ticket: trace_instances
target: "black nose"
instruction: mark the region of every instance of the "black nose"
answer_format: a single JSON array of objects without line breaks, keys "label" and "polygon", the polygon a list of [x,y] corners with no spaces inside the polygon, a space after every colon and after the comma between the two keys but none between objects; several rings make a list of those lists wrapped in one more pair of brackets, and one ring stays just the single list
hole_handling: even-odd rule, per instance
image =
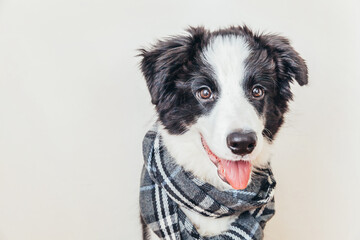
[{"label": "black nose", "polygon": [[251,131],[243,132],[245,131],[238,131],[232,133],[227,136],[227,144],[231,151],[235,154],[239,155],[243,155],[251,153],[254,149],[256,145],[257,138],[255,132]]}]

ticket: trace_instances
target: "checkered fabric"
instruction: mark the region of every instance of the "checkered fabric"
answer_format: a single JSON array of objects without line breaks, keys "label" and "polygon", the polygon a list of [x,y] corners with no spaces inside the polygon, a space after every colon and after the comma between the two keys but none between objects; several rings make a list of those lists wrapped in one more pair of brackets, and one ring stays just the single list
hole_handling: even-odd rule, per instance
[{"label": "checkered fabric", "polygon": [[[213,186],[198,179],[190,173],[185,171],[181,166],[177,165],[161,142],[161,136],[155,131],[150,130],[146,135],[143,142],[143,152],[145,162],[141,177],[140,200],[141,216],[150,229],[161,239],[172,240],[184,239],[185,240],[200,239],[219,240],[228,239],[253,240],[263,239],[263,230],[267,221],[274,215],[274,189],[276,184],[270,166],[263,169],[254,169],[251,182],[245,190],[231,190],[221,191]],[[205,216],[213,218],[219,218],[232,215],[238,216],[227,231],[216,236],[206,237],[200,235],[187,216],[183,212],[180,207],[184,207]]]}]

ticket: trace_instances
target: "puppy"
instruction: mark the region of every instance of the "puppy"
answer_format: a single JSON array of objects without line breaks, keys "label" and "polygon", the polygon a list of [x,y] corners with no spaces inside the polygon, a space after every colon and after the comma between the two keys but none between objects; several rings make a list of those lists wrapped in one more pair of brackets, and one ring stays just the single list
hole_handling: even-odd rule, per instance
[{"label": "puppy", "polygon": [[[271,145],[284,120],[284,114],[288,109],[288,103],[292,98],[290,85],[294,80],[302,86],[308,83],[308,75],[306,63],[291,46],[288,39],[277,35],[267,34],[254,34],[247,26],[231,27],[211,32],[201,27],[189,28],[186,35],[175,36],[158,42],[148,50],[141,50],[141,68],[151,95],[151,101],[155,106],[158,118],[158,132],[166,149],[177,164],[198,179],[213,186],[220,191],[243,190],[251,183],[254,170],[268,165]],[[200,235],[206,237],[218,235],[226,231],[237,218],[237,214],[218,218],[209,217],[180,205],[181,211],[188,217]],[[160,239],[141,219],[144,226],[144,239]]]}]

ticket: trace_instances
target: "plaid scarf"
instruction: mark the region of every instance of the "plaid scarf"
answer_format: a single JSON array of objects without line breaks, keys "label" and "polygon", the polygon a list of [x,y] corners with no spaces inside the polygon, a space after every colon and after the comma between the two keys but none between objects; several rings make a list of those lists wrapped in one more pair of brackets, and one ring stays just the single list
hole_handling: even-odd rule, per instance
[{"label": "plaid scarf", "polygon": [[[253,169],[252,178],[251,182],[245,190],[232,190],[220,191],[213,186],[198,179],[188,172],[184,171],[181,166],[177,165],[161,142],[161,137],[156,131],[149,131],[146,135],[143,142],[143,152],[145,162],[141,177],[140,200],[141,215],[144,221],[153,232],[161,239],[177,240],[182,239],[189,240],[193,239],[208,240],[236,239],[253,240],[263,239],[263,230],[267,221],[274,215],[274,200],[273,196],[276,183],[273,177],[270,167],[263,169]],[[180,208],[180,206],[187,208],[200,214],[208,217],[219,218],[236,214],[238,216],[227,231],[216,236],[208,237],[201,236],[188,218]]]}]

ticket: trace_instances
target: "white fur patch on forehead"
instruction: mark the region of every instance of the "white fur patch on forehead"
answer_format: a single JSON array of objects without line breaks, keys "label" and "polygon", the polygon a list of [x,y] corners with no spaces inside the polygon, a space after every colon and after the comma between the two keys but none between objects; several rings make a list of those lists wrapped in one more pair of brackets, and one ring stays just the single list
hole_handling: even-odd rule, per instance
[{"label": "white fur patch on forehead", "polygon": [[250,54],[250,50],[247,43],[242,37],[233,35],[227,35],[225,36],[218,36],[212,39],[207,47],[203,53],[203,60],[210,64],[213,69],[215,76],[214,76],[217,80],[223,82],[235,81],[238,83],[243,80],[244,75],[245,71],[245,61]]}]

